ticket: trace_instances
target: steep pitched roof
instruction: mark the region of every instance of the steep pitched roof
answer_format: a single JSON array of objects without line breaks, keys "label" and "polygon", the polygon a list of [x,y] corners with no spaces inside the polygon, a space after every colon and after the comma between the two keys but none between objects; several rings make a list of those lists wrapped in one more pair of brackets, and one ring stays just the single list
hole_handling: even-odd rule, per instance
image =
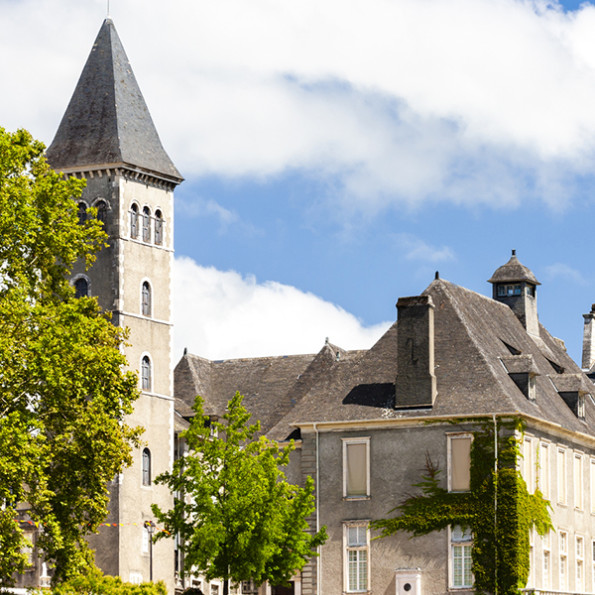
[{"label": "steep pitched roof", "polygon": [[112,21],[108,17],[102,25],[54,139],[47,151],[47,159],[54,169],[65,171],[86,166],[126,166],[142,169],[178,184],[183,178],[165,152],[121,42]]},{"label": "steep pitched roof", "polygon": [[[585,400],[586,416],[584,420],[577,417],[559,394],[568,390],[595,393],[595,388],[568,355],[561,343],[540,326],[540,338],[529,335],[509,306],[438,278],[423,293],[431,296],[434,307],[436,401],[430,409],[394,410],[395,380],[398,374],[397,357],[398,323],[393,324],[373,347],[366,351],[345,351],[328,344],[315,356],[292,356],[288,361],[277,358],[232,360],[225,365],[215,363],[210,371],[211,393],[208,401],[215,407],[221,407],[236,389],[247,394],[246,405],[256,418],[264,419],[263,429],[274,439],[283,440],[289,436],[296,425],[317,422],[361,421],[433,416],[439,417],[517,413],[558,424],[570,430],[595,435],[595,406],[590,398]],[[536,400],[528,399],[510,376],[517,364],[536,374]],[[183,377],[176,371],[176,395],[181,394]],[[271,383],[270,378],[282,378],[281,382]],[[302,365],[299,375],[291,377]]]},{"label": "steep pitched roof", "polygon": [[517,282],[527,281],[535,285],[541,285],[538,281],[531,270],[525,266],[521,264],[516,255],[516,251],[513,250],[512,255],[508,262],[498,268],[489,280],[490,283]]}]

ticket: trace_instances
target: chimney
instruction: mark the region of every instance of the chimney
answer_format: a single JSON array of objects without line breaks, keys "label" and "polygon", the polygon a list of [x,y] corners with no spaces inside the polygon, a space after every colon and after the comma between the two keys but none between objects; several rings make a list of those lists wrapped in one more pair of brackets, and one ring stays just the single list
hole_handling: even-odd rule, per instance
[{"label": "chimney", "polygon": [[433,406],[436,395],[436,379],[434,373],[434,306],[430,296],[423,295],[411,297],[399,298],[397,305],[398,312],[397,329],[397,375],[395,385],[395,408],[416,408]]},{"label": "chimney", "polygon": [[595,363],[595,335],[593,331],[593,327],[595,316],[595,304],[593,304],[590,313],[583,315],[584,319],[583,345],[582,354],[582,368],[585,372],[589,372]]}]

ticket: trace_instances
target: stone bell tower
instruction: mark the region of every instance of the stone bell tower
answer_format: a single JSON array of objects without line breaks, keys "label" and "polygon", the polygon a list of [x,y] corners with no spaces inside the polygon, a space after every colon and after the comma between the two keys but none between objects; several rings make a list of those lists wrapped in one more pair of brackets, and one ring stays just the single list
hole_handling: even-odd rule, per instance
[{"label": "stone bell tower", "polygon": [[171,278],[173,255],[173,190],[183,179],[164,150],[114,25],[109,17],[102,25],[55,137],[47,152],[47,159],[53,168],[66,174],[87,179],[87,186],[79,203],[79,217],[83,221],[89,207],[95,207],[109,237],[109,246],[102,250],[90,271],[76,270],[72,280],[78,294],[97,296],[101,307],[112,312],[114,324],[130,328],[129,345],[123,347],[131,369],[138,371],[142,393],[129,422],[145,428],[142,446],[134,451],[134,464],[110,484],[110,515],[99,534],[90,540],[99,566],[106,574],[119,575],[126,581],[164,580],[171,594],[174,590],[174,550],[172,540],[163,540],[151,546],[145,523],[153,520],[150,505],[157,502],[162,509],[171,507],[171,496],[165,487],[153,485],[154,476],[171,467],[173,456],[173,432],[174,414],[172,365]]}]

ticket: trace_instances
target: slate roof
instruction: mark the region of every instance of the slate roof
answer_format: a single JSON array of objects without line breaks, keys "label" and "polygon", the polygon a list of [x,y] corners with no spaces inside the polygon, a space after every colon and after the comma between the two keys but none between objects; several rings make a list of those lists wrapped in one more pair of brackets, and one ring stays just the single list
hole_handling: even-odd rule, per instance
[{"label": "slate roof", "polygon": [[121,42],[111,19],[107,18],[102,25],[54,139],[47,151],[46,156],[53,168],[59,171],[66,171],[87,166],[126,166],[143,170],[178,184],[183,178],[168,156],[163,147]]},{"label": "slate roof", "polygon": [[490,283],[517,282],[527,281],[535,285],[540,285],[540,284],[530,269],[520,263],[516,256],[516,251],[513,250],[512,255],[508,262],[497,269],[489,280]]},{"label": "slate roof", "polygon": [[[187,403],[187,396],[201,389],[213,411],[222,407],[236,389],[246,395],[245,404],[255,417],[260,418],[268,435],[277,440],[286,439],[299,423],[394,419],[410,417],[518,413],[559,424],[570,430],[595,435],[595,405],[591,399],[585,398],[586,419],[579,419],[558,393],[568,390],[595,393],[593,385],[568,355],[561,341],[553,338],[542,325],[539,338],[529,335],[508,305],[437,278],[423,293],[431,296],[435,309],[435,368],[437,395],[433,408],[397,411],[393,408],[397,362],[397,341],[398,323],[394,323],[369,351],[345,351],[332,345],[325,345],[317,355],[235,360],[217,363],[188,355],[178,364],[175,377],[176,396],[181,406]],[[529,400],[510,377],[509,372],[526,370],[536,377],[536,400]]]}]

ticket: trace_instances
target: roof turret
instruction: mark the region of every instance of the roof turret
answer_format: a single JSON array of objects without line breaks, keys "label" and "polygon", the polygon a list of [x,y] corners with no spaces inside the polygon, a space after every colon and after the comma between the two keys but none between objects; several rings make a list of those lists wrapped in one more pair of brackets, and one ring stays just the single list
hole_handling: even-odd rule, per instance
[{"label": "roof turret", "polygon": [[540,284],[530,269],[529,269],[520,263],[516,256],[516,250],[512,250],[512,255],[507,263],[499,267],[488,281],[492,283],[528,282],[534,285],[540,285]]},{"label": "roof turret", "polygon": [[163,147],[121,42],[111,19],[107,17],[102,25],[54,139],[47,151],[47,159],[55,170],[69,171],[108,166],[132,167],[168,180],[177,184],[183,179]]}]

